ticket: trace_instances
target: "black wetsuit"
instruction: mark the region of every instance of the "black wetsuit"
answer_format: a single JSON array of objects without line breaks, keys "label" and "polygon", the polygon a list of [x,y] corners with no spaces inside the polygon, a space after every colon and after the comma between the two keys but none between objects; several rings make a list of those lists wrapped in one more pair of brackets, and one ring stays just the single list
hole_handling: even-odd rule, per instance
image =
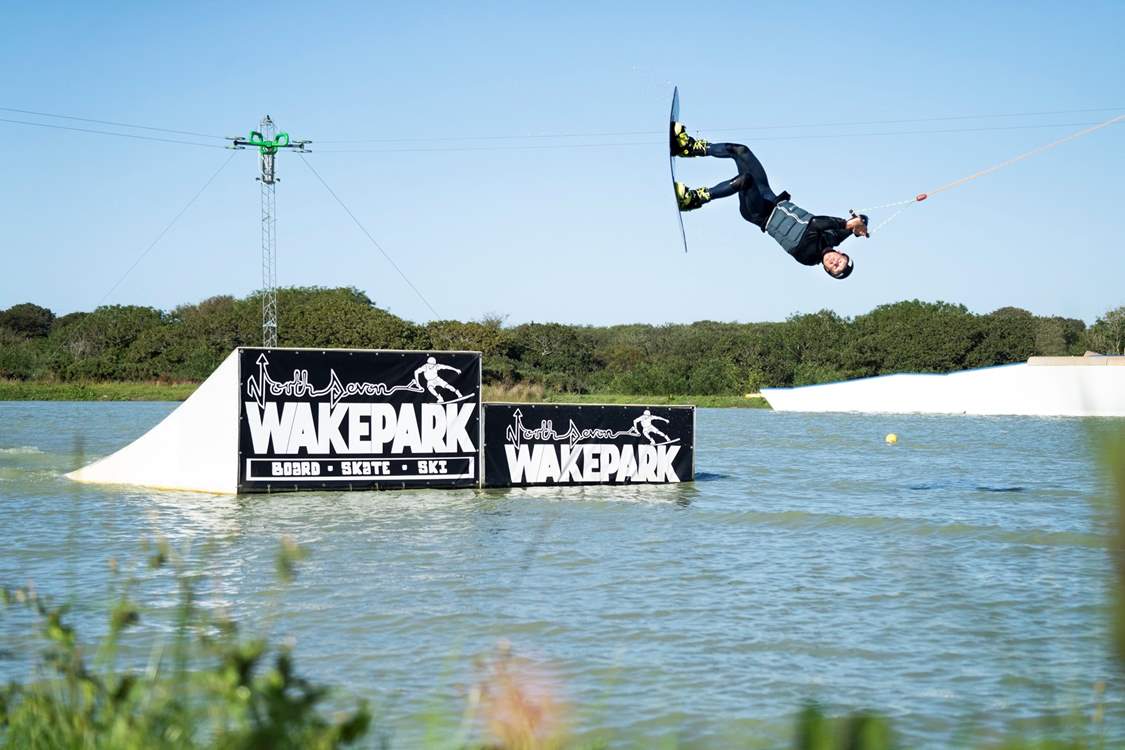
[{"label": "black wetsuit", "polygon": [[[708,146],[708,156],[735,159],[739,175],[715,186],[708,191],[712,200],[738,194],[740,201],[740,212],[744,219],[756,225],[764,232],[768,220],[779,200],[789,200],[789,195],[784,191],[780,197],[771,190],[763,166],[749,148],[741,144],[725,143],[713,143]],[[798,246],[787,252],[801,264],[812,266],[820,264],[824,253],[836,247],[853,234],[846,227],[846,220],[828,216],[814,216],[809,222],[808,229]]]},{"label": "black wetsuit", "polygon": [[840,218],[820,215],[813,217],[810,221],[806,232],[799,245],[788,253],[800,263],[810,266],[820,265],[825,252],[834,249],[847,238],[853,236],[852,232],[846,228],[846,221]]}]

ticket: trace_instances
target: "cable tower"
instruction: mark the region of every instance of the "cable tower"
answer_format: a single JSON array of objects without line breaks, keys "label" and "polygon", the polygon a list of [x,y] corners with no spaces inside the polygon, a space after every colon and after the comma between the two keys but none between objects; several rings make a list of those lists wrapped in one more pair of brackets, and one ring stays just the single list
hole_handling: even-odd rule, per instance
[{"label": "cable tower", "polygon": [[228,138],[232,143],[228,148],[243,149],[249,146],[259,149],[261,174],[255,179],[260,182],[261,194],[261,260],[262,282],[262,325],[263,347],[272,348],[278,346],[277,279],[276,219],[276,183],[280,180],[276,175],[276,156],[279,150],[286,149],[307,153],[306,145],[312,141],[291,141],[289,134],[285,132],[278,133],[275,124],[267,114],[261,121],[259,130],[250,131],[248,139],[238,137]]}]

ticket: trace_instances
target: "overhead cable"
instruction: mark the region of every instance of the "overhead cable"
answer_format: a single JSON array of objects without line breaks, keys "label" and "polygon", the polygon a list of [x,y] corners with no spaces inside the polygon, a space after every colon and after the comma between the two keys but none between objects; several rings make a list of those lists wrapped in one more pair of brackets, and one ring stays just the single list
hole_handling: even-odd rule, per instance
[{"label": "overhead cable", "polygon": [[[589,149],[631,147],[651,147],[661,145],[662,141],[636,141],[604,142],[593,143],[537,144],[514,144],[490,146],[447,146],[392,148],[374,148],[318,149],[317,153],[403,153],[496,151],[523,150]],[[816,134],[785,136],[756,136],[753,142],[816,140],[916,135],[937,135],[976,132],[1003,131],[1071,127],[1097,124],[1089,122],[1066,122],[1045,124],[977,127],[875,132]]]},{"label": "overhead cable", "polygon": [[212,174],[204,184],[160,232],[125,272],[102,297],[96,306],[100,306],[138,265],[206,190],[238,153],[233,151],[219,168]]},{"label": "overhead cable", "polygon": [[70,120],[98,124],[176,134],[221,139],[225,137],[211,134],[192,131],[170,129],[136,124],[95,119],[70,115],[65,115],[5,107],[0,107],[0,111],[16,113],[36,116]]},{"label": "overhead cable", "polygon": [[213,148],[227,148],[222,145],[156,137],[91,129],[12,119],[0,118],[0,122],[5,123],[87,133],[140,140]]},{"label": "overhead cable", "polygon": [[387,252],[374,238],[348,207],[301,152],[297,152],[305,164],[349,216],[356,225],[372,244],[384,257],[391,265],[403,280],[423,302],[437,320],[441,316],[421,292],[410,280]]},{"label": "overhead cable", "polygon": [[[915,118],[771,125],[753,125],[719,128],[705,128],[706,132],[738,132],[758,130],[789,130],[807,128],[836,127],[847,127],[953,121],[957,120],[988,119],[1122,111],[1125,107],[1109,107],[977,115],[961,115]],[[422,142],[449,142],[567,138],[622,137],[652,135],[664,135],[663,131],[645,130],[634,131],[549,133],[472,136],[448,136],[331,140],[318,139],[317,144],[407,143]]]},{"label": "overhead cable", "polygon": [[927,200],[930,196],[951,190],[969,182],[1017,163],[1074,140],[1125,120],[1125,113],[1109,119],[1040,146],[922,193],[910,198],[861,209],[857,211],[871,211],[886,208],[898,208],[895,212],[876,227],[876,231],[889,223],[901,214],[906,207]]}]

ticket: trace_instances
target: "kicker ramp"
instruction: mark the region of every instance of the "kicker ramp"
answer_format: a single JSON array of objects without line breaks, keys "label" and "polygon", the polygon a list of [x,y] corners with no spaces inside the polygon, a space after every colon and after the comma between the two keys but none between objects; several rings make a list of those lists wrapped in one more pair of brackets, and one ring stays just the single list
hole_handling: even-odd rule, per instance
[{"label": "kicker ramp", "polygon": [[471,487],[480,484],[479,456],[481,355],[477,352],[441,352],[331,349],[324,350],[239,348],[180,406],[148,433],[110,456],[66,476],[77,481],[230,494],[322,489],[369,489],[419,487]]},{"label": "kicker ramp", "polygon": [[237,493],[239,391],[238,350],[234,350],[188,399],[143,436],[111,455],[66,475],[69,479],[90,483],[139,485],[170,490],[187,490],[232,494]]},{"label": "kicker ramp", "polygon": [[1125,357],[1088,356],[1084,357],[1032,357],[1029,362],[941,374],[895,374],[835,383],[789,388],[763,388],[762,393],[775,411],[891,413],[1104,417],[1125,417]]}]

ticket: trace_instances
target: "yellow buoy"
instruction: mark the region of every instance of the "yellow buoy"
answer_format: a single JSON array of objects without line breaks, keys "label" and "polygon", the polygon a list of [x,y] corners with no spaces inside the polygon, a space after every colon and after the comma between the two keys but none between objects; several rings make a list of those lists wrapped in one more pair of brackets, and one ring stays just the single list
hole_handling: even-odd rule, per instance
[{"label": "yellow buoy", "polygon": [[889,445],[893,445],[897,443],[898,439],[897,435],[894,433],[888,433],[885,438],[885,442]]}]

